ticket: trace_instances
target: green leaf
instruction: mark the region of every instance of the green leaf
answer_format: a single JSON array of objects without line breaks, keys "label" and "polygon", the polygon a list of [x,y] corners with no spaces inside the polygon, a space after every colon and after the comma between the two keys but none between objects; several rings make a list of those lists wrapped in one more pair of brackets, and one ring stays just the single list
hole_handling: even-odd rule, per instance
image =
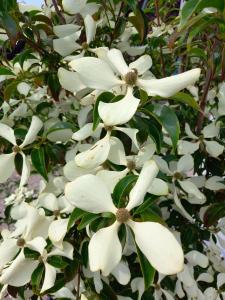
[{"label": "green leaf", "polygon": [[154,117],[165,129],[168,133],[172,141],[173,147],[175,151],[179,137],[180,131],[180,127],[178,119],[175,113],[170,107],[163,105],[156,104],[154,105],[147,105],[143,108],[140,110],[142,111],[148,115],[150,115]]},{"label": "green leaf", "polygon": [[135,15],[133,16],[128,17],[129,22],[131,22],[137,30],[140,36],[142,42],[146,36],[147,32],[147,24],[146,17],[141,9],[137,8],[135,11]]},{"label": "green leaf", "polygon": [[98,108],[99,102],[104,102],[108,103],[109,102],[115,97],[113,93],[109,92],[103,92],[103,93],[99,95],[95,103],[93,111],[93,130],[95,130],[98,126],[100,122],[100,120],[101,120],[98,112]]},{"label": "green leaf", "polygon": [[215,203],[210,206],[209,206],[204,215],[204,224],[208,227],[217,223],[219,219],[225,217],[225,203]]},{"label": "green leaf", "polygon": [[88,213],[86,213],[82,218],[80,223],[77,228],[78,230],[82,230],[83,229],[92,222],[100,217],[98,214]]},{"label": "green leaf", "polygon": [[10,99],[13,94],[16,90],[18,83],[18,81],[14,80],[12,81],[8,84],[6,86],[4,90],[4,100],[6,100],[6,101]]},{"label": "green leaf", "polygon": [[135,0],[125,0],[125,1],[129,7],[134,11],[132,12],[135,12],[137,7],[137,1]]},{"label": "green leaf", "polygon": [[31,155],[31,160],[34,167],[38,172],[40,174],[44,177],[46,181],[48,181],[48,177],[46,167],[45,159],[45,155],[44,148],[36,148],[32,150]]},{"label": "green leaf", "polygon": [[56,256],[57,255],[48,257],[47,261],[48,263],[56,268],[64,269],[69,263],[68,262],[65,257],[59,256],[58,255]]},{"label": "green leaf", "polygon": [[132,175],[128,175],[120,180],[116,185],[113,192],[113,197],[114,203],[118,208],[124,206],[122,199],[129,191],[131,187],[136,181],[138,177],[138,176],[131,174]]},{"label": "green leaf", "polygon": [[15,74],[10,70],[4,67],[0,67],[0,75],[14,75],[15,77]]},{"label": "green leaf", "polygon": [[25,246],[24,250],[24,254],[27,259],[31,259],[36,260],[40,257],[40,253],[36,251],[29,249],[31,248],[26,248]]},{"label": "green leaf", "polygon": [[180,25],[183,26],[185,25],[188,20],[194,13],[202,11],[205,8],[209,7],[213,7],[217,9],[222,12],[223,12],[225,5],[223,0],[188,0],[184,5],[181,12],[181,20]]},{"label": "green leaf", "polygon": [[71,214],[69,218],[67,230],[68,230],[73,226],[76,221],[83,217],[86,213],[86,212],[78,208],[75,208]]},{"label": "green leaf", "polygon": [[145,290],[146,290],[150,287],[154,280],[155,272],[155,270],[149,262],[145,256],[140,250],[136,243],[135,242],[136,246],[137,252],[140,265],[141,269],[145,284]]},{"label": "green leaf", "polygon": [[181,11],[181,25],[182,27],[193,14],[196,10],[198,6],[201,1],[202,0],[190,0],[186,2],[185,3]]},{"label": "green leaf", "polygon": [[44,269],[44,264],[39,264],[38,266],[33,272],[31,276],[31,283],[34,287],[35,285],[35,289],[38,290],[40,286],[41,282],[44,272],[45,268]]},{"label": "green leaf", "polygon": [[183,92],[179,92],[168,99],[173,100],[181,103],[186,104],[191,107],[199,111],[200,111],[200,108],[198,104],[194,98],[190,95]]}]

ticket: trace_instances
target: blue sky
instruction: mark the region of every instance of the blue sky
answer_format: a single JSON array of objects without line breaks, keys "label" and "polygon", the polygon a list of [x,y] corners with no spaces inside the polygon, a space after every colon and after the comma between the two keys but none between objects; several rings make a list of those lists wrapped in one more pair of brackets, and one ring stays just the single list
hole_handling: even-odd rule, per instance
[{"label": "blue sky", "polygon": [[41,5],[43,2],[43,0],[25,0],[24,2],[27,4],[32,4],[36,5],[41,6]]}]

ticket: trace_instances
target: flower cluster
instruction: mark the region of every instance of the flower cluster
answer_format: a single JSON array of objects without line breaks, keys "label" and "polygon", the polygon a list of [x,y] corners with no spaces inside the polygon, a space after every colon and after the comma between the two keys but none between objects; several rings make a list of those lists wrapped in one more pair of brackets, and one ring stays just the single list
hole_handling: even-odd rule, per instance
[{"label": "flower cluster", "polygon": [[[43,299],[46,295],[52,299],[118,299],[122,300],[151,299],[216,299],[225,299],[225,266],[224,262],[225,234],[224,176],[225,114],[224,53],[223,33],[219,34],[224,20],[221,4],[209,9],[203,2],[190,13],[191,0],[185,4],[168,2],[161,17],[159,2],[143,1],[126,1],[46,0],[41,9],[10,1],[0,6],[1,48],[0,82],[2,89],[0,97],[0,181],[3,191],[17,171],[20,179],[16,191],[3,199],[5,207],[4,221],[10,225],[8,229],[2,229],[0,244],[0,299],[5,299],[9,295],[14,299]],[[198,29],[210,30],[205,24],[214,24],[216,17],[219,24],[211,43]],[[38,191],[28,189],[31,175],[37,175]],[[202,38],[205,48],[198,41]],[[217,62],[221,54],[221,65]]]}]

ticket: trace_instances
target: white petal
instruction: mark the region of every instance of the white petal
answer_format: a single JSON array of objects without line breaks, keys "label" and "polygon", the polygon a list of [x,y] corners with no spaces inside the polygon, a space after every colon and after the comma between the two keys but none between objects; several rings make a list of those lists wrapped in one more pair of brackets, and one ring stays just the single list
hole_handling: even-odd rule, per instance
[{"label": "white petal", "polygon": [[85,88],[85,86],[81,81],[77,73],[69,71],[61,67],[58,70],[58,75],[59,81],[61,85],[64,89],[69,91],[72,92],[77,92]]},{"label": "white petal", "polygon": [[140,100],[137,98],[133,96],[133,89],[129,87],[125,96],[122,100],[112,103],[110,103],[100,102],[98,108],[99,115],[103,121],[104,124],[108,126],[120,125],[126,123],[132,118],[136,111],[138,107]]},{"label": "white petal", "polygon": [[54,245],[59,248],[62,249],[63,249],[63,240],[67,232],[68,219],[59,219],[54,221],[50,224],[48,232],[49,238],[53,244]]},{"label": "white petal", "polygon": [[85,6],[87,1],[85,0],[63,0],[62,3],[64,10],[70,14],[76,14],[81,12]]},{"label": "white petal", "polygon": [[220,273],[219,275],[218,273],[217,280],[217,287],[219,288],[223,285],[225,284],[225,274],[224,273]]},{"label": "white petal", "polygon": [[126,63],[120,50],[116,49],[112,49],[108,51],[107,55],[110,61],[114,66],[120,75],[124,76],[125,75],[129,72],[129,68]]},{"label": "white petal", "polygon": [[53,26],[53,31],[57,37],[61,38],[71,35],[76,32],[80,29],[80,26],[73,24],[63,24],[65,25],[61,25]]},{"label": "white petal", "polygon": [[213,275],[212,275],[208,273],[202,273],[198,276],[197,281],[203,281],[209,283],[213,282],[214,280],[214,279]]},{"label": "white petal", "polygon": [[185,256],[188,261],[192,266],[196,266],[197,265],[203,268],[206,268],[208,266],[209,262],[209,261],[206,255],[203,254],[198,251],[194,250],[190,251],[185,255]]},{"label": "white petal", "polygon": [[214,141],[208,141],[204,140],[205,145],[206,147],[206,151],[213,157],[217,157],[222,154],[224,150],[224,146],[220,145],[218,142]]},{"label": "white petal", "polygon": [[174,192],[174,202],[178,209],[179,209],[178,211],[188,220],[192,223],[194,223],[195,222],[193,218],[188,213],[184,208],[181,203],[180,199],[178,197],[176,189]]},{"label": "white petal", "polygon": [[38,206],[41,207],[47,208],[47,209],[51,211],[55,211],[58,210],[58,202],[56,196],[52,193],[44,193],[40,194],[40,195],[38,199]]},{"label": "white petal", "polygon": [[8,154],[4,154],[0,155],[0,183],[2,183],[6,181],[13,173],[13,172],[15,169],[14,161],[15,155],[15,153],[12,153]]},{"label": "white petal", "polygon": [[131,288],[133,293],[134,292],[138,291],[138,300],[141,300],[143,294],[145,290],[144,281],[144,279],[140,277],[137,277],[133,279],[131,283]]},{"label": "white petal", "polygon": [[75,206],[86,211],[94,213],[111,212],[115,213],[116,209],[112,201],[110,193],[102,180],[98,177],[94,175],[88,174],[90,175],[85,175],[80,177],[76,179],[72,182],[67,184],[65,188],[65,195],[68,200]]},{"label": "white petal", "polygon": [[119,264],[113,269],[111,273],[112,273],[118,282],[122,285],[127,285],[130,280],[131,276],[129,267],[127,263],[122,260],[121,260]]},{"label": "white petal", "polygon": [[201,69],[197,68],[192,70],[176,75],[160,79],[154,79],[148,80],[138,79],[138,85],[146,91],[150,96],[154,96],[158,95],[162,97],[169,97],[173,95],[190,85],[193,85],[199,78],[200,74],[200,70]]},{"label": "white petal", "polygon": [[91,174],[95,174],[96,170],[97,169],[93,169],[83,168],[76,165],[75,161],[69,161],[64,167],[63,169],[64,175],[69,181],[72,181],[78,177],[83,176],[81,175]]},{"label": "white petal", "polygon": [[181,180],[178,181],[183,190],[188,193],[189,197],[188,196],[188,201],[193,204],[204,204],[206,200],[206,198],[204,194],[200,192],[200,191],[196,186],[195,184],[188,180],[179,181]]},{"label": "white petal", "polygon": [[126,209],[130,210],[139,205],[143,202],[144,198],[145,195],[148,190],[149,186],[150,186],[157,175],[159,170],[155,162],[156,161],[150,160],[145,163],[143,167],[136,183],[130,193],[129,202]]},{"label": "white petal", "polygon": [[188,154],[183,156],[179,159],[177,166],[177,171],[181,173],[184,173],[193,169],[194,167],[194,161],[192,156]]},{"label": "white petal", "polygon": [[56,277],[56,269],[54,267],[47,263],[44,264],[45,268],[45,272],[44,281],[42,286],[41,293],[42,293],[47,290],[54,286]]},{"label": "white petal", "polygon": [[221,182],[223,182],[223,178],[218,176],[214,176],[210,177],[210,178],[206,180],[205,185],[206,188],[212,190],[216,191],[221,189],[225,189],[225,184],[223,183]]},{"label": "white petal", "polygon": [[34,142],[36,138],[38,133],[42,127],[43,126],[43,122],[36,116],[33,116],[32,119],[30,126],[23,142],[20,146],[22,148]]},{"label": "white petal", "polygon": [[192,131],[189,124],[187,123],[185,123],[185,132],[189,138],[196,140],[199,138],[192,132]]},{"label": "white petal", "polygon": [[54,50],[62,56],[66,56],[70,54],[80,48],[82,47],[75,41],[78,39],[79,35],[76,33],[73,34],[62,38],[54,39],[53,42],[53,46]]},{"label": "white petal", "polygon": [[24,186],[27,182],[29,178],[30,172],[30,164],[29,160],[25,155],[24,153],[21,153],[23,158],[23,164],[21,178],[20,183],[20,187]]},{"label": "white petal", "polygon": [[72,260],[73,258],[73,252],[74,248],[73,247],[70,243],[66,242],[64,242],[62,243],[63,249],[55,248],[53,248],[49,254],[48,252],[48,257],[53,256],[57,256],[55,255],[62,256],[66,257]]},{"label": "white petal", "polygon": [[10,239],[6,238],[5,241],[4,239],[0,245],[1,260],[0,261],[0,271],[2,267],[3,267],[14,258],[19,250],[19,248],[17,245],[17,240],[13,238],[14,239],[8,238]]},{"label": "white petal", "polygon": [[124,177],[125,177],[128,172],[128,169],[126,169],[122,171],[117,171],[101,170],[96,174],[99,178],[100,177],[107,187],[110,193],[112,193],[117,183]]},{"label": "white petal", "polygon": [[191,142],[183,140],[179,140],[178,142],[177,149],[179,155],[183,155],[192,154],[199,149],[199,144],[201,143],[197,142]]},{"label": "white petal", "polygon": [[93,123],[88,123],[84,125],[81,129],[77,131],[73,134],[72,139],[76,140],[77,141],[81,141],[86,139],[90,136],[93,135],[94,132],[92,128],[93,127]]},{"label": "white petal", "polygon": [[26,243],[26,247],[27,247],[33,250],[39,252],[42,256],[45,247],[47,246],[47,243],[44,238],[40,237],[35,237],[35,238],[27,242]]},{"label": "white petal", "polygon": [[[86,17],[84,16],[91,15],[95,14],[98,10],[100,6],[98,5],[100,4],[92,3],[87,3],[84,7],[81,12],[80,12],[83,18],[84,18]],[[85,1],[86,3],[86,0]]]},{"label": "white petal", "polygon": [[115,127],[115,129],[124,133],[128,136],[129,136],[132,141],[133,145],[138,149],[139,149],[139,145],[137,139],[137,137],[136,136],[139,130],[137,129],[131,128],[119,127]]},{"label": "white petal", "polygon": [[106,62],[98,58],[90,57],[84,57],[73,61],[71,61],[69,65],[76,71],[77,71],[81,79],[81,80],[87,87],[96,89],[105,90],[109,90],[115,86],[120,84],[121,82],[114,74],[112,70]]},{"label": "white petal", "polygon": [[148,191],[147,192],[151,194],[159,196],[164,195],[168,195],[169,191],[168,184],[164,181],[158,178],[155,178],[148,189]]},{"label": "white petal", "polygon": [[153,155],[154,159],[156,162],[160,170],[164,173],[168,175],[172,175],[170,170],[166,161],[161,158],[160,156],[154,155],[154,157]]},{"label": "white petal", "polygon": [[2,123],[0,123],[0,136],[2,137],[14,145],[16,145],[16,140],[13,129],[7,125],[6,125]]},{"label": "white petal", "polygon": [[175,274],[179,272],[183,269],[184,259],[182,248],[173,235],[167,228],[158,223],[152,222],[145,222],[139,223],[130,221],[129,224],[134,232],[137,245],[155,269],[159,272],[163,274],[168,275]]},{"label": "white petal", "polygon": [[204,138],[213,138],[218,136],[219,134],[220,128],[218,122],[216,125],[215,122],[213,122],[208,125],[203,128],[202,132],[204,136]]},{"label": "white petal", "polygon": [[86,34],[86,41],[88,45],[93,39],[94,39],[96,31],[96,24],[93,18],[89,15],[87,15],[84,19],[85,30]]},{"label": "white petal", "polygon": [[102,139],[100,140],[89,149],[76,155],[75,160],[76,164],[80,167],[91,169],[95,168],[102,164],[104,162],[105,162],[108,156],[110,149],[110,139],[108,135],[107,135]]},{"label": "white petal", "polygon": [[108,157],[108,161],[109,160],[113,163],[119,165],[126,165],[127,163],[125,152],[125,150],[123,144],[119,139],[115,137],[111,137],[110,142],[111,145]]},{"label": "white petal", "polygon": [[117,266],[121,259],[122,255],[122,247],[118,237],[118,229],[120,225],[117,221],[109,227],[103,228],[96,232],[92,237],[90,241],[88,251],[89,249],[89,262],[91,271],[94,272],[101,270],[104,276],[108,276],[111,271]]},{"label": "white petal", "polygon": [[20,252],[20,253],[15,259],[10,266],[2,271],[2,274],[0,278],[0,283],[3,284],[8,284],[17,287],[22,286],[29,282],[31,278],[31,276],[38,264],[38,261],[31,260],[25,258],[23,251]]},{"label": "white petal", "polygon": [[17,85],[17,89],[19,93],[25,96],[27,96],[31,88],[31,86],[25,82],[21,82]]},{"label": "white petal", "polygon": [[138,75],[141,75],[151,68],[152,64],[152,60],[150,56],[148,55],[143,55],[133,62],[129,64],[129,69],[136,69],[138,71]]}]

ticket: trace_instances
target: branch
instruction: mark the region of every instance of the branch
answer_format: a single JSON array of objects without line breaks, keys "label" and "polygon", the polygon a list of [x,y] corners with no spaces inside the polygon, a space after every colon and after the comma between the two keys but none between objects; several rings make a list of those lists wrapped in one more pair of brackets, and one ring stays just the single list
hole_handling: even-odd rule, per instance
[{"label": "branch", "polygon": [[60,19],[62,24],[66,24],[66,21],[64,17],[58,7],[58,5],[56,1],[57,0],[52,0],[52,2],[54,6],[56,12]]}]

